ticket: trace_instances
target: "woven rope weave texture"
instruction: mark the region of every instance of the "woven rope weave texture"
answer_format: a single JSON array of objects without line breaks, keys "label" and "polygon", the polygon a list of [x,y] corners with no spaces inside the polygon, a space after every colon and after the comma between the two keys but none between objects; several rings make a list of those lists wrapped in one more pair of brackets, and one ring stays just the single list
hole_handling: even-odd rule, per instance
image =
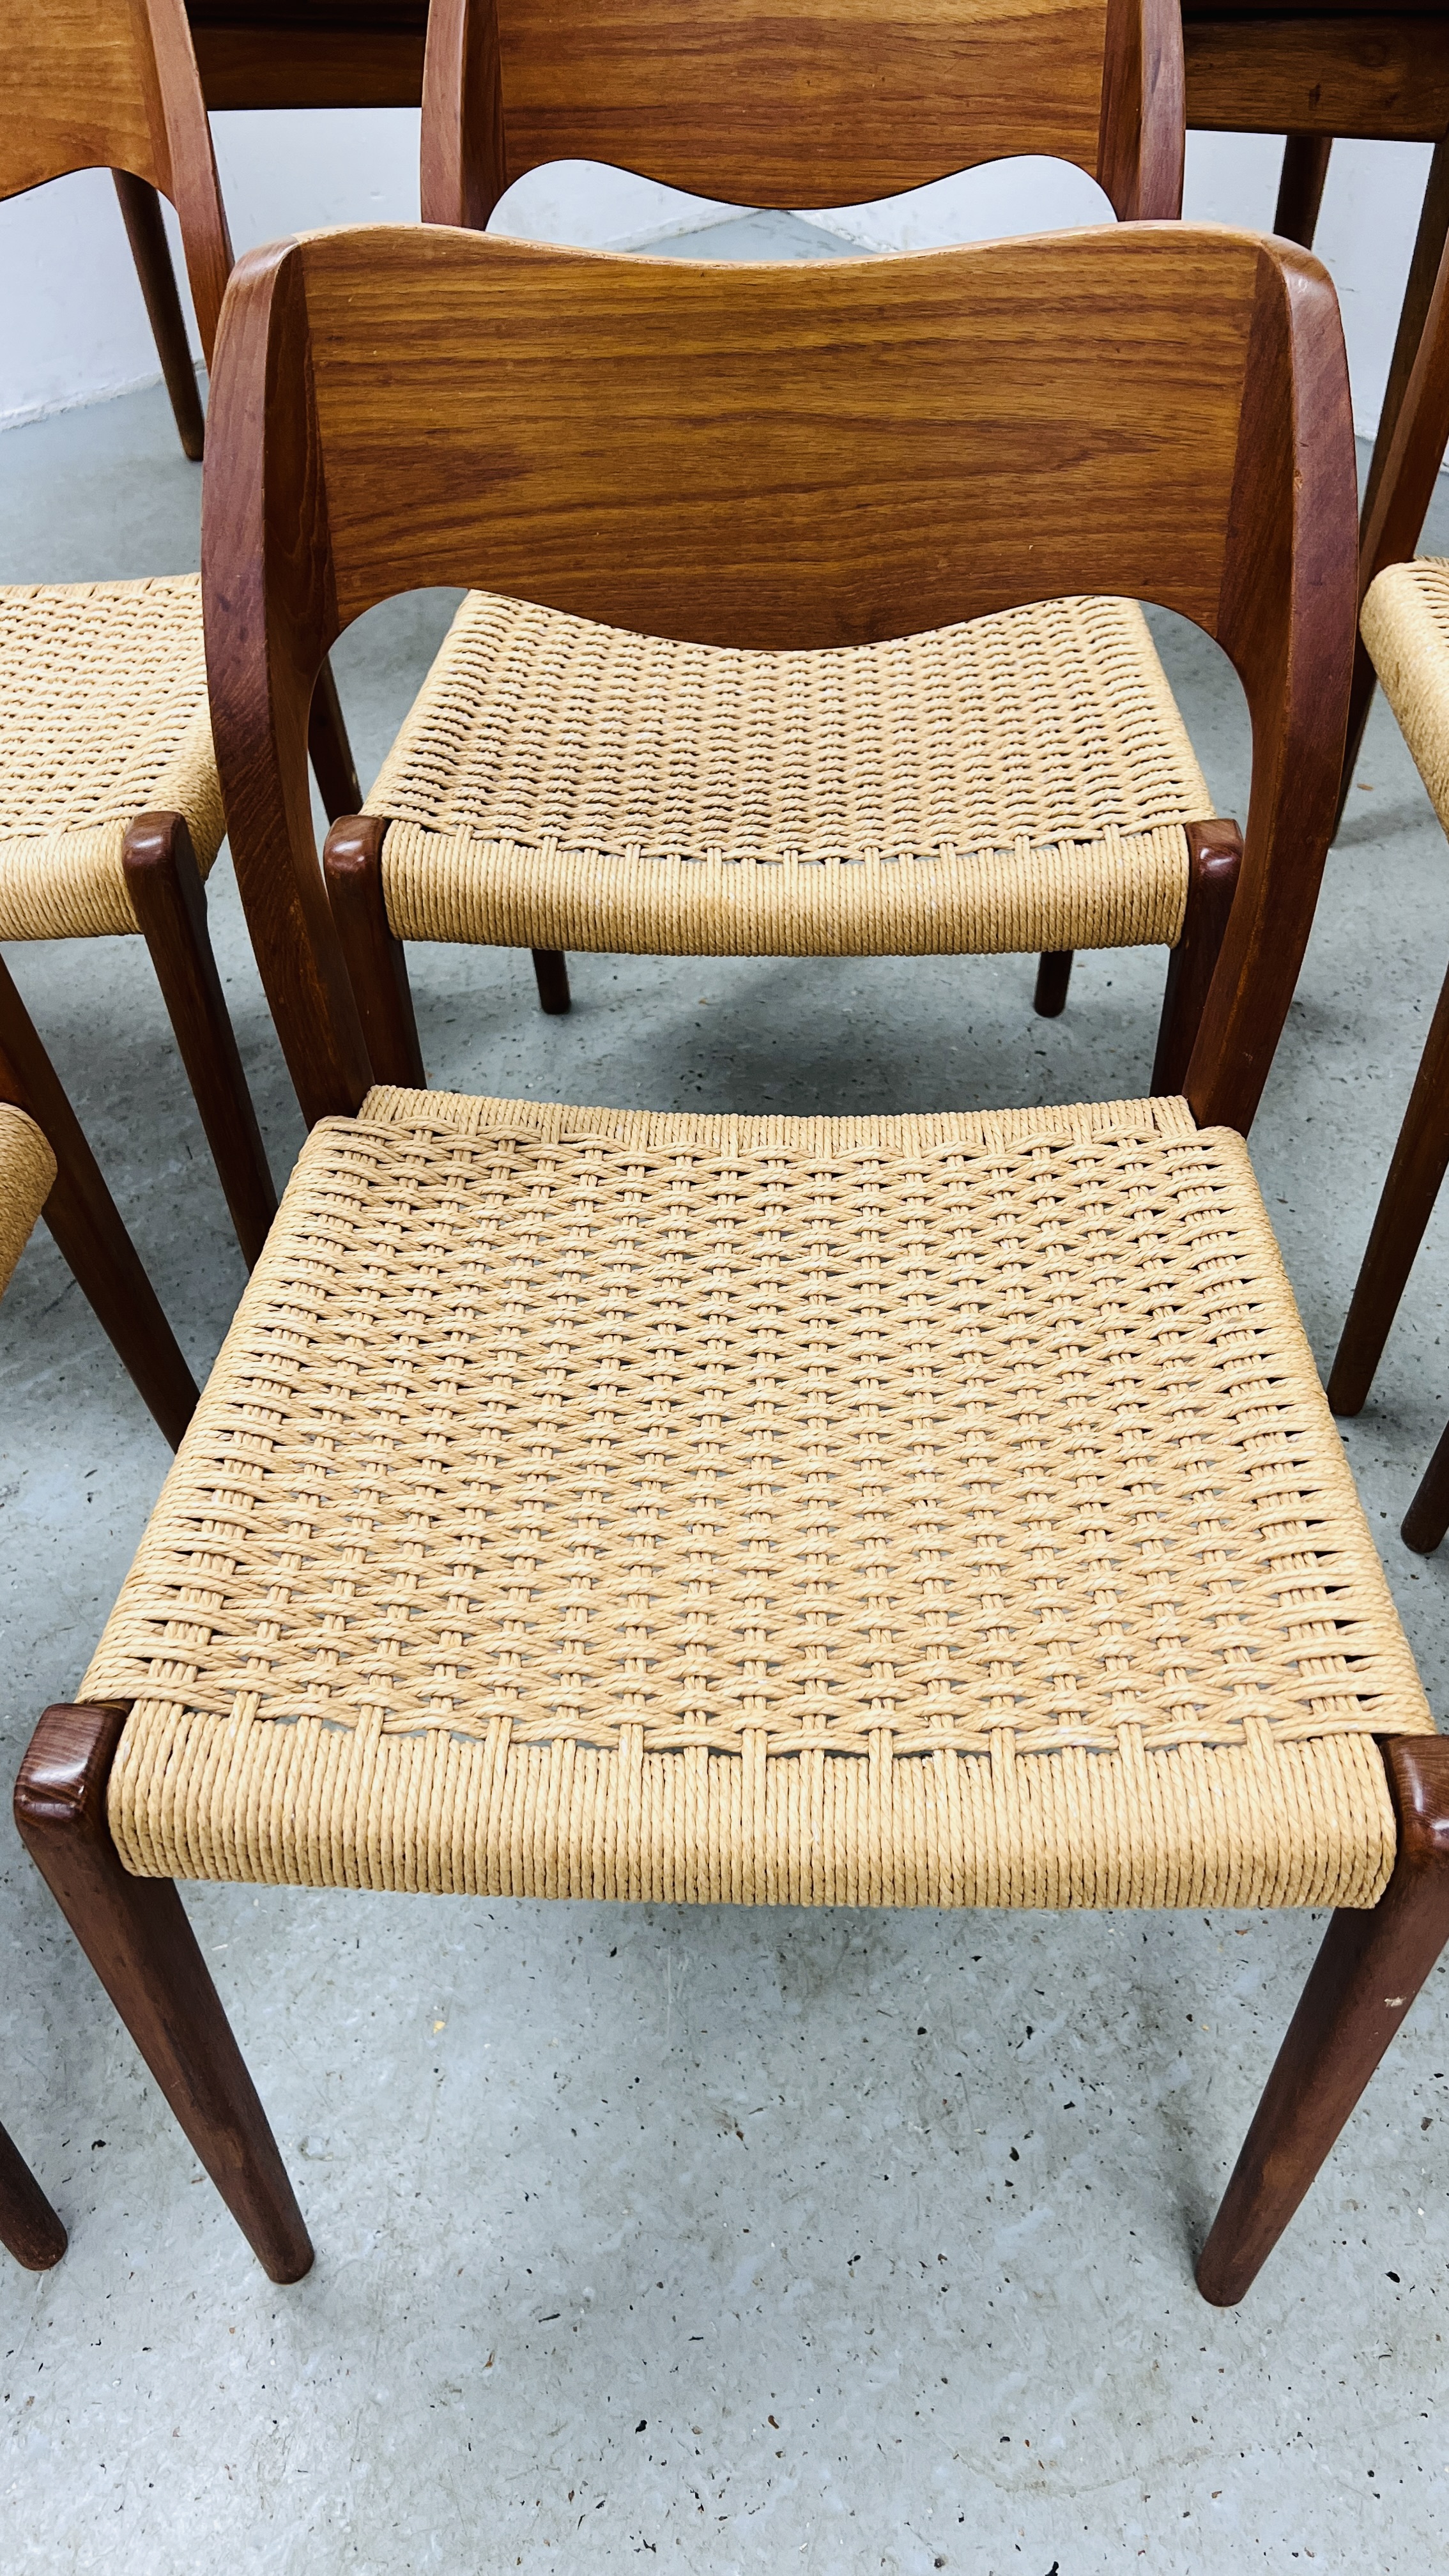
[{"label": "woven rope weave texture", "polygon": [[1449,562],[1421,559],[1387,568],[1371,584],[1362,609],[1362,633],[1379,677],[1444,829],[1449,833]]},{"label": "woven rope weave texture", "polygon": [[208,714],[199,577],[79,585],[0,587],[0,937],[24,939],[135,933],[138,927],[124,877],[121,855],[127,826],[143,811],[180,811],[188,824],[201,874],[207,875],[223,837],[224,822]]},{"label": "woven rope weave texture", "polygon": [[1183,1102],[883,1120],[753,1120],[583,1111],[385,1091],[314,1132],[81,1693],[135,1703],[112,1776],[111,1825],[129,1867],[164,1874],[557,1892],[908,1902],[1372,1902],[1392,1862],[1393,1826],[1371,1730],[1432,1726],[1239,1138],[1195,1131]]},{"label": "woven rope weave texture", "polygon": [[50,1192],[56,1173],[56,1160],[45,1134],[28,1115],[7,1103],[0,1103],[0,1294],[6,1287]]},{"label": "woven rope weave texture", "polygon": [[483,593],[466,598],[365,807],[394,819],[382,855],[388,917],[400,937],[673,954],[978,953],[1177,942],[1187,895],[1184,826],[1215,810],[1138,606],[1118,599],[1067,598],[892,643],[841,651],[766,655],[645,639]]}]

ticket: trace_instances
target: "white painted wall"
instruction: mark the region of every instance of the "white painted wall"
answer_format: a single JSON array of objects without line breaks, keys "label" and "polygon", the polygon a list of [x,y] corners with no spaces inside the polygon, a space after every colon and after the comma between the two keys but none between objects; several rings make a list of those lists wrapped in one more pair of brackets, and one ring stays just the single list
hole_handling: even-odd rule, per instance
[{"label": "white painted wall", "polygon": [[[158,369],[109,176],[88,171],[0,206],[0,426],[156,379]],[[417,220],[417,113],[302,111],[214,117],[216,149],[236,249],[300,228],[344,222]],[[1431,147],[1347,142],[1335,147],[1317,244],[1338,285],[1344,313],[1358,428],[1369,435],[1375,428]],[[847,238],[875,247],[908,248],[1101,219],[1106,203],[1082,174],[1047,162],[1022,161],[966,174],[881,205],[825,212],[813,219]],[[510,192],[494,221],[510,231],[603,247],[677,236],[729,211],[620,173],[577,162],[532,175]],[[1273,138],[1190,135],[1185,210],[1192,218],[1267,226],[1272,220],[1280,152]]]}]

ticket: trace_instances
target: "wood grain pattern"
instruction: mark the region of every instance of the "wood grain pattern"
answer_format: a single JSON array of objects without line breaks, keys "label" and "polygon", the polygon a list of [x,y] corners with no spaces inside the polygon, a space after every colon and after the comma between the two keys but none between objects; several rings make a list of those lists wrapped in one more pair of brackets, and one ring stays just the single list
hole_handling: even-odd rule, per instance
[{"label": "wood grain pattern", "polygon": [[1290,15],[1269,12],[1184,14],[1187,122],[1196,129],[1434,141],[1449,129],[1449,10],[1346,13],[1307,5]]},{"label": "wood grain pattern", "polygon": [[59,175],[89,167],[111,167],[146,182],[170,199],[178,213],[203,354],[209,364],[232,255],[183,0],[7,0],[5,78],[0,88],[0,197],[18,194]]},{"label": "wood grain pattern", "polygon": [[1181,208],[1183,58],[1177,9],[1161,0],[916,0],[908,11],[870,0],[807,0],[787,11],[759,0],[575,0],[565,13],[551,0],[433,0],[424,80],[423,219],[482,226],[506,186],[531,168],[566,157],[597,159],[718,200],[799,208],[866,202],[1011,153],[1053,154],[1100,176],[1120,214],[1172,216]]},{"label": "wood grain pattern", "polygon": [[247,6],[244,0],[219,8],[191,3],[190,14],[198,67],[208,107],[213,110],[419,107],[422,95],[427,0],[399,0],[389,9],[371,9],[361,0],[334,11],[311,4]]},{"label": "wood grain pattern", "polygon": [[238,267],[219,352],[202,532],[209,670],[233,849],[264,976],[307,1115],[354,1107],[367,1080],[366,1049],[321,888],[306,794],[304,689],[340,627],[396,590],[443,583],[491,588],[637,631],[775,650],[883,639],[1078,590],[1155,598],[1217,635],[1241,674],[1254,715],[1256,758],[1239,891],[1186,1082],[1196,1113],[1246,1128],[1265,1078],[1308,935],[1337,784],[1351,649],[1355,568],[1353,455],[1342,339],[1331,287],[1311,257],[1249,236],[1146,225],[883,260],[731,268],[570,253],[439,228],[340,232],[253,255]]}]

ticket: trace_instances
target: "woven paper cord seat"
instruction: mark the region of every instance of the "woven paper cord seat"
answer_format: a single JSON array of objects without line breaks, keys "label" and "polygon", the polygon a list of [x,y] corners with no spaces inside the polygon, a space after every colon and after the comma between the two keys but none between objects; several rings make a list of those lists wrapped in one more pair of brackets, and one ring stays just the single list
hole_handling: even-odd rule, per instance
[{"label": "woven paper cord seat", "polygon": [[366,812],[393,819],[381,854],[387,916],[400,938],[672,954],[869,954],[1022,952],[1177,942],[1187,901],[1188,855],[1182,827],[1215,811],[1139,607],[1123,599],[1062,599],[901,641],[831,652],[766,654],[650,640],[508,599],[469,594],[367,801]]},{"label": "woven paper cord seat", "polygon": [[169,811],[184,815],[203,878],[214,860],[225,830],[208,713],[199,579],[183,577],[81,585],[0,587],[0,939],[58,938],[138,931],[121,861],[126,829],[140,812]]},{"label": "woven paper cord seat", "polygon": [[1444,828],[1449,833],[1449,562],[1421,558],[1397,564],[1381,572],[1370,586],[1362,607],[1361,630],[1380,680]]},{"label": "woven paper cord seat", "polygon": [[110,1779],[110,1827],[129,1868],[144,1874],[595,1897],[912,1904],[1372,1904],[1386,1882],[1396,1837],[1372,1730],[1433,1730],[1240,1140],[1170,1100],[1009,1113],[826,1121],[633,1114],[374,1090],[358,1119],[315,1128],[80,1696],[133,1704]]},{"label": "woven paper cord seat", "polygon": [[0,1294],[5,1289],[57,1176],[55,1157],[44,1133],[28,1115],[7,1103],[0,1103]]}]

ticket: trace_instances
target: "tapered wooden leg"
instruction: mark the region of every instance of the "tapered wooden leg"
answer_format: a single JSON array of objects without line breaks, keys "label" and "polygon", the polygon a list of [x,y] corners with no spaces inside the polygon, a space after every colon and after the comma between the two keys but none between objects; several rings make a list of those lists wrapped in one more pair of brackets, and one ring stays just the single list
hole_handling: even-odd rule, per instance
[{"label": "tapered wooden leg", "polygon": [[314,2255],[288,2176],[173,1882],[136,1877],[125,1871],[111,1838],[106,1815],[107,1782],[127,1711],[113,1706],[58,1706],[46,1711],[22,1763],[14,1796],[20,1834],[195,2151],[272,2280],[292,2283],[309,2271]]},{"label": "tapered wooden leg", "polygon": [[1449,1529],[1449,1427],[1438,1444],[1401,1525],[1401,1537],[1410,1549],[1422,1555],[1434,1554]]},{"label": "tapered wooden leg", "polygon": [[357,814],[363,800],[336,685],[329,662],[324,660],[314,685],[309,714],[309,753],[328,822]]},{"label": "tapered wooden leg", "polygon": [[1376,671],[1361,634],[1356,641],[1344,762],[1340,784],[1338,809],[1334,825],[1335,839],[1342,824],[1376,688]]},{"label": "tapered wooden leg", "polygon": [[1034,1009],[1038,1015],[1048,1017],[1060,1016],[1065,1008],[1075,952],[1068,950],[1059,952],[1045,952],[1040,955],[1034,994]]},{"label": "tapered wooden leg", "polygon": [[0,961],[0,1097],[27,1112],[43,1130],[57,1159],[57,1175],[44,1209],[45,1220],[78,1283],[167,1440],[176,1447],[199,1399],[197,1387],[62,1087],[6,968]]},{"label": "tapered wooden leg", "polygon": [[1398,1825],[1398,1852],[1390,1883],[1376,1907],[1335,1911],[1197,2266],[1197,2283],[1205,2299],[1231,2306],[1244,2295],[1310,2187],[1449,1936],[1449,1738],[1397,1737],[1381,1746]]},{"label": "tapered wooden leg", "polygon": [[1361,528],[1366,528],[1375,505],[1390,446],[1419,346],[1449,227],[1449,140],[1440,140],[1434,148],[1372,457],[1362,493]]},{"label": "tapered wooden leg", "polygon": [[1202,1015],[1226,931],[1241,864],[1242,846],[1238,825],[1226,817],[1186,826],[1189,849],[1188,890],[1183,930],[1176,947],[1170,953],[1151,1086],[1154,1095],[1171,1096],[1182,1091]]},{"label": "tapered wooden leg", "polygon": [[0,2126],[0,2241],[20,2264],[33,2272],[51,2269],[65,2252],[68,2241],[65,2229],[5,2129]]},{"label": "tapered wooden leg", "polygon": [[403,945],[392,932],[386,910],[381,861],[389,818],[351,816],[334,823],[324,846],[323,871],[332,911],[362,1023],[375,1080],[407,1088],[425,1088],[426,1082]]},{"label": "tapered wooden leg", "polygon": [[563,953],[536,949],[531,951],[540,1005],[544,1012],[551,1015],[564,1015],[572,1008],[566,958]]},{"label": "tapered wooden leg", "polygon": [[277,1207],[276,1193],[210,942],[205,892],[185,821],[178,814],[145,814],[130,825],[123,849],[123,865],[131,900],[151,957],[245,1260],[252,1267],[259,1256]]},{"label": "tapered wooden leg", "polygon": [[1294,133],[1287,134],[1272,232],[1311,250],[1332,150],[1332,137],[1314,134]]},{"label": "tapered wooden leg", "polygon": [[188,459],[199,462],[203,455],[204,423],[187,332],[157,192],[150,185],[127,172],[115,170],[113,178],[183,450]]},{"label": "tapered wooden leg", "polygon": [[1447,978],[1437,1002],[1327,1387],[1331,1409],[1340,1416],[1357,1415],[1366,1399],[1390,1328],[1449,1163],[1449,982]]}]

